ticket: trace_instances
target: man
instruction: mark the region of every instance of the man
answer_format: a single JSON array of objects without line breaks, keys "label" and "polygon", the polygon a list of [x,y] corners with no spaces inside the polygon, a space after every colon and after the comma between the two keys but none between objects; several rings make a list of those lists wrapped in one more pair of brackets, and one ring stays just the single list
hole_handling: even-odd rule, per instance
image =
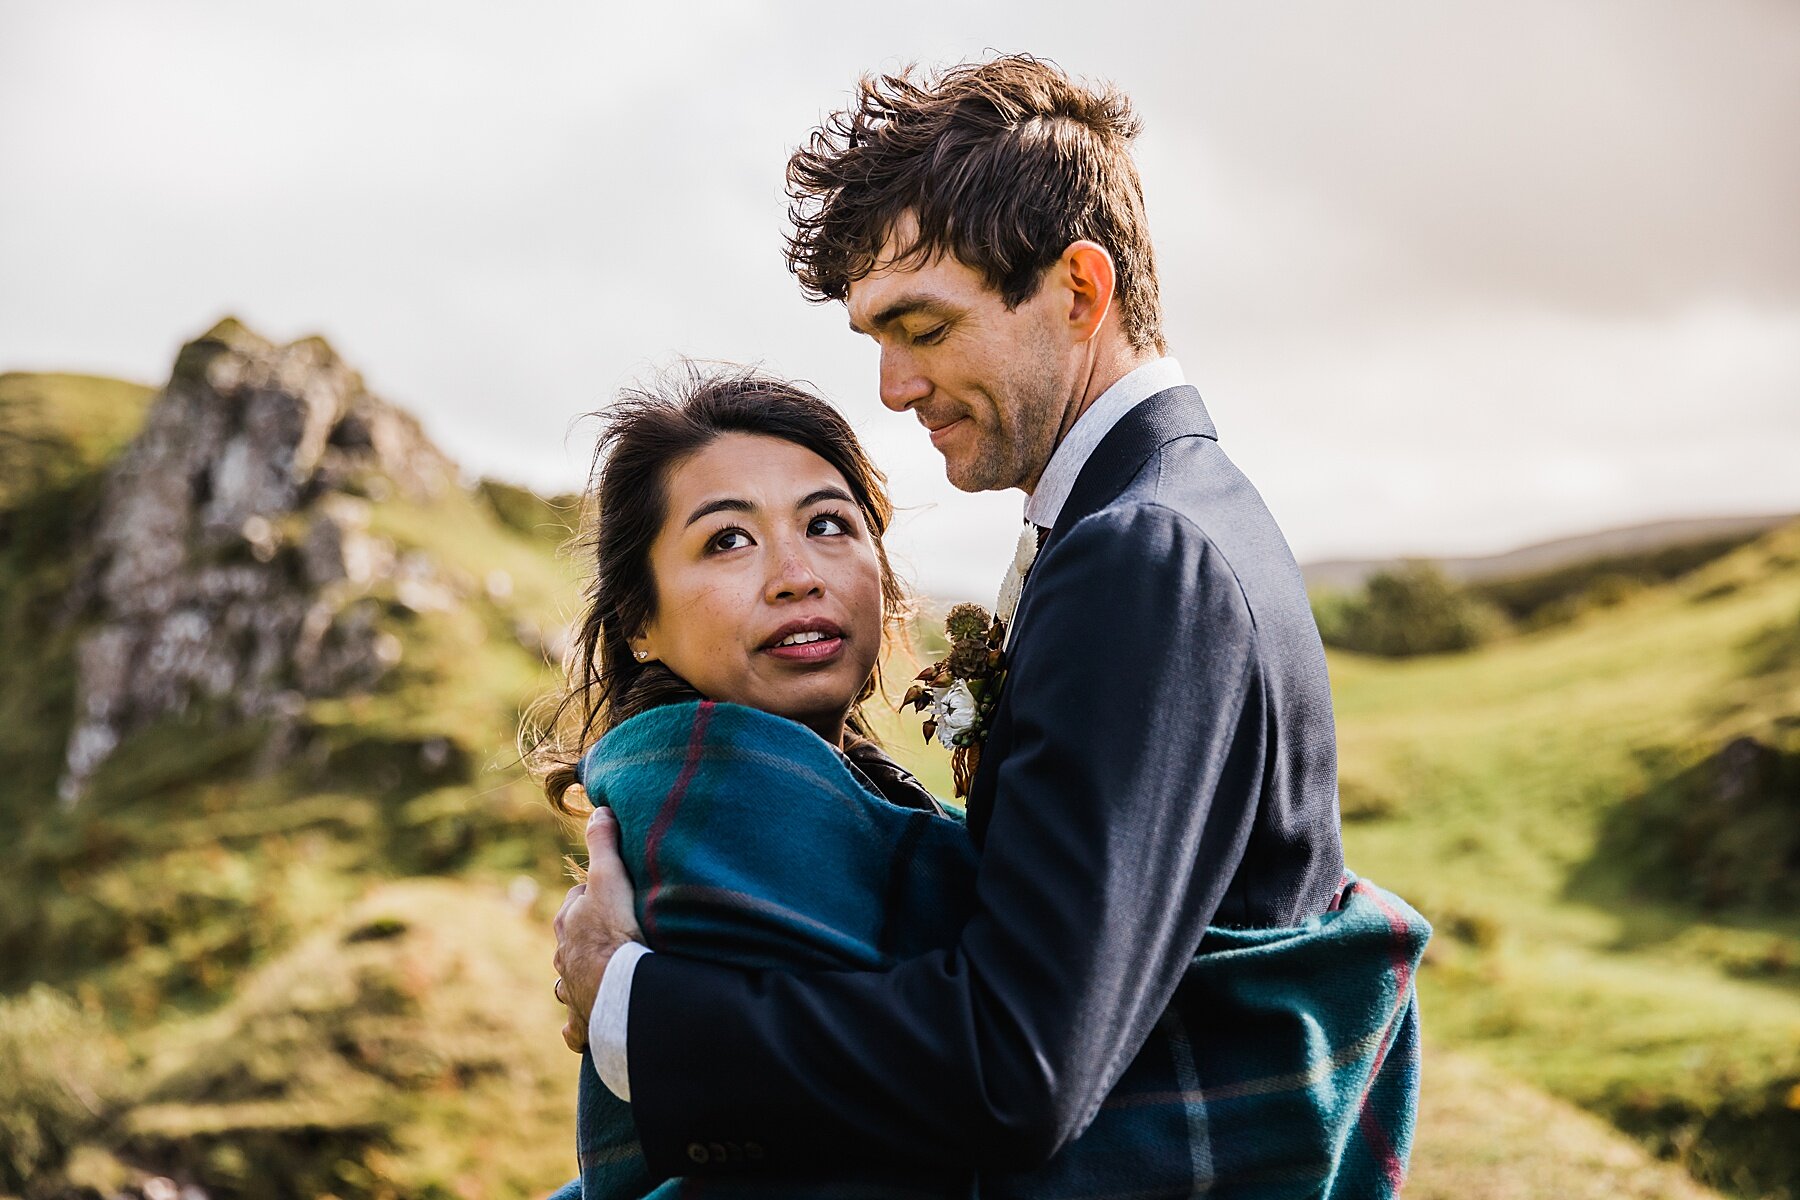
[{"label": "man", "polygon": [[926,426],[954,485],[969,491],[1020,488],[1042,542],[1011,628],[1007,679],[968,799],[969,827],[979,849],[978,910],[954,948],[878,973],[745,972],[646,952],[636,944],[629,888],[604,816],[593,828],[592,889],[574,894],[557,921],[573,1045],[589,1040],[603,1080],[630,1101],[652,1172],[688,1175],[905,1167],[1012,1170],[1043,1163],[1085,1129],[1159,1019],[1203,1026],[1207,1007],[1184,983],[1206,927],[1288,927],[1330,908],[1344,878],[1336,815],[1334,733],[1325,661],[1297,567],[1259,496],[1223,454],[1201,399],[1164,351],[1155,268],[1130,144],[1138,125],[1120,92],[1092,89],[1027,56],[950,69],[937,80],[865,79],[855,105],[816,132],[790,162],[791,266],[811,297],[844,301],[853,330],[879,343],[881,401]]}]

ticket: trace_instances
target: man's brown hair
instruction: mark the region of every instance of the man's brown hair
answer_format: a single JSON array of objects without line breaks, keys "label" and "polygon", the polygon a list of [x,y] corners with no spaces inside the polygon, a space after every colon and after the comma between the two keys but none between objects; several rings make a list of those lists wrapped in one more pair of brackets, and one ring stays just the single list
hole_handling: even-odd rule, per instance
[{"label": "man's brown hair", "polygon": [[793,229],[787,247],[788,263],[810,298],[844,300],[851,284],[868,274],[902,214],[913,213],[919,230],[915,241],[896,255],[899,265],[918,266],[946,252],[983,275],[1011,309],[1035,296],[1045,271],[1075,240],[1094,240],[1113,256],[1117,279],[1115,298],[1122,330],[1133,347],[1164,352],[1158,287],[1139,179],[1128,148],[1141,127],[1126,96],[1115,87],[1079,85],[1053,64],[1025,54],[951,67],[936,78],[915,82],[915,70],[862,78],[853,104],[829,118],[788,161],[787,185]]}]

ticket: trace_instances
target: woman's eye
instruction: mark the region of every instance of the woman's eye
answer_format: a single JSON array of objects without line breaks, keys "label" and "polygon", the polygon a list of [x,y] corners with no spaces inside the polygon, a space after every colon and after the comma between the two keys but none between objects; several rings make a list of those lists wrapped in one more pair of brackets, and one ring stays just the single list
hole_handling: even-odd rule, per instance
[{"label": "woman's eye", "polygon": [[741,529],[731,528],[720,531],[708,541],[708,552],[722,552],[742,548],[752,544],[748,534]]},{"label": "woman's eye", "polygon": [[850,524],[846,519],[835,514],[822,514],[812,518],[808,524],[807,531],[810,536],[836,536],[849,534],[851,530]]}]

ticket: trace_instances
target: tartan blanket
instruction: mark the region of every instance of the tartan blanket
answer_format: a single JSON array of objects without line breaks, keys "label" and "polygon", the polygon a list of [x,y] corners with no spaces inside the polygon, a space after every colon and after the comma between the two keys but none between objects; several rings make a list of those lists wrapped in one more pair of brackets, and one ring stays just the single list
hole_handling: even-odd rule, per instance
[{"label": "tartan blanket", "polygon": [[[1144,1200],[1166,1196],[1383,1200],[1401,1192],[1412,1139],[1419,1071],[1418,1017],[1413,975],[1431,928],[1404,900],[1349,875],[1331,910],[1289,929],[1209,929],[1171,1007],[1085,1132],[1043,1167],[1020,1173],[986,1173],[951,1192],[869,1178],[820,1184],[741,1177],[706,1179],[705,1194],[714,1197],[976,1196],[1044,1200]],[[893,805],[860,784],[834,749],[801,725],[739,705],[693,702],[652,710],[621,724],[583,757],[582,779],[592,801],[615,809],[624,859],[638,885],[638,920],[651,949],[747,967],[877,969],[953,943],[972,903],[976,856],[961,820]],[[653,1181],[646,1172],[628,1105],[608,1092],[583,1055],[576,1145],[581,1174],[551,1200],[621,1200],[699,1195],[698,1181]]]}]

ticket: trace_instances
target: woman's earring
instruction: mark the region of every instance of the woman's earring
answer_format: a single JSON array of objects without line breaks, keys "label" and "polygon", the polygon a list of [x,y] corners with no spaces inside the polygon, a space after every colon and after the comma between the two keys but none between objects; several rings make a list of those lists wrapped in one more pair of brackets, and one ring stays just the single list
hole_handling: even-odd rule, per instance
[{"label": "woman's earring", "polygon": [[634,651],[635,658],[640,662],[645,661],[648,657],[648,651],[643,649],[638,649]]}]

